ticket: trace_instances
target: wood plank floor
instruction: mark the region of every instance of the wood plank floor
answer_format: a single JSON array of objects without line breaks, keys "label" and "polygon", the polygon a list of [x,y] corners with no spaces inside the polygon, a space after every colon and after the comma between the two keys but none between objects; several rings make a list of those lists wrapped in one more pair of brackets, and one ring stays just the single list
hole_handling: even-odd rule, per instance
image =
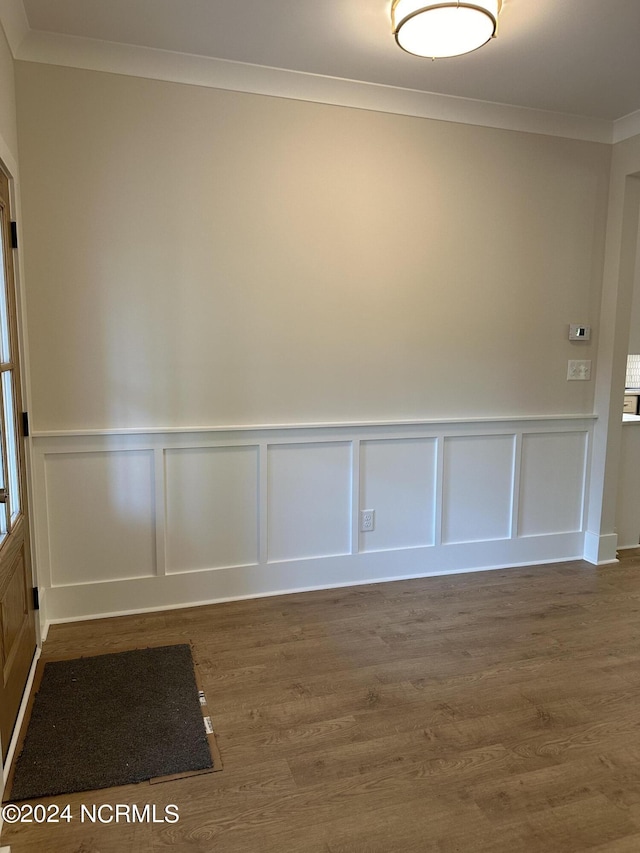
[{"label": "wood plank floor", "polygon": [[599,568],[577,563],[381,584],[52,627],[43,652],[47,656],[100,653],[147,643],[192,641],[224,761],[223,772],[151,786],[147,784],[49,799],[43,803],[71,804],[74,815],[82,804],[155,804],[161,817],[167,804],[179,806],[178,823],[18,825],[6,827],[1,841],[17,853],[165,853],[298,853],[537,853],[592,852],[629,853],[640,851],[640,557],[636,551],[615,566]]}]

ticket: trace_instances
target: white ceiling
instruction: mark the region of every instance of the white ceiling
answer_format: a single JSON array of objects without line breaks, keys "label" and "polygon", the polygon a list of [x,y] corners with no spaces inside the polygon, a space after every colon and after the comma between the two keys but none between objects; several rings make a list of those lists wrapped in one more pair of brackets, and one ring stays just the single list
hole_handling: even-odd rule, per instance
[{"label": "white ceiling", "polygon": [[306,72],[328,76],[610,120],[618,119],[640,109],[640,0],[505,0],[500,18],[499,37],[477,53],[434,62],[406,55],[396,46],[390,31],[390,0],[23,0],[30,30],[57,33]]}]

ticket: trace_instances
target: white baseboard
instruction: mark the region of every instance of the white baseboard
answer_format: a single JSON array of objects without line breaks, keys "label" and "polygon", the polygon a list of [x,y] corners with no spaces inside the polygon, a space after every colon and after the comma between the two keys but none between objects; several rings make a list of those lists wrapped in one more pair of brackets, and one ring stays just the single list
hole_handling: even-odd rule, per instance
[{"label": "white baseboard", "polygon": [[616,555],[618,538],[616,533],[600,535],[587,531],[584,538],[584,559],[589,562],[595,565],[604,565],[613,564],[618,562]]},{"label": "white baseboard", "polygon": [[492,570],[582,559],[584,537],[580,532],[547,536],[502,540],[349,555],[176,574],[157,577],[53,587],[48,592],[48,620],[51,624],[193,606],[398,580]]}]

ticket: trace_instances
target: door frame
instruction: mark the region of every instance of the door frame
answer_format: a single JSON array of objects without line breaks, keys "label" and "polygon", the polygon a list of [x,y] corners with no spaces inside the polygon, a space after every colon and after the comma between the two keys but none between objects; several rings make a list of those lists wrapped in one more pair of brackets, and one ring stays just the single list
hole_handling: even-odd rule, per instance
[{"label": "door frame", "polygon": [[[0,165],[9,179],[9,189],[12,220],[17,223],[18,239],[18,248],[13,250],[13,265],[15,296],[17,344],[20,363],[20,384],[23,411],[31,411],[31,394],[26,321],[26,304],[22,273],[24,266],[21,232],[21,218],[18,165],[1,134],[0,137]],[[4,765],[2,759],[3,748],[0,748],[0,768],[2,772],[3,788],[6,783],[27,701],[35,673],[35,668],[46,634],[46,618],[45,603],[41,597],[39,610],[35,615],[36,648],[15,726]],[[34,490],[31,436],[22,438],[25,467],[25,483],[27,503],[27,517],[29,525],[29,542],[31,553],[31,580],[34,587],[38,585],[34,505],[35,497]]]}]

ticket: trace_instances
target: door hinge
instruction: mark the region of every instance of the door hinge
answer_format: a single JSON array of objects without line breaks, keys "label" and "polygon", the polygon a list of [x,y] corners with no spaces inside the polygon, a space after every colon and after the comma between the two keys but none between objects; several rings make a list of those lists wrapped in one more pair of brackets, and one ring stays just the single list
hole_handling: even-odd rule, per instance
[{"label": "door hinge", "polygon": [[29,416],[28,412],[22,412],[22,429],[23,437],[27,438],[30,434],[29,427]]},{"label": "door hinge", "polygon": [[33,609],[37,611],[38,609],[39,611],[39,592],[37,587],[34,587],[32,591],[33,593]]},{"label": "door hinge", "polygon": [[10,225],[11,237],[11,249],[17,249],[18,245],[17,222],[11,221]]}]

